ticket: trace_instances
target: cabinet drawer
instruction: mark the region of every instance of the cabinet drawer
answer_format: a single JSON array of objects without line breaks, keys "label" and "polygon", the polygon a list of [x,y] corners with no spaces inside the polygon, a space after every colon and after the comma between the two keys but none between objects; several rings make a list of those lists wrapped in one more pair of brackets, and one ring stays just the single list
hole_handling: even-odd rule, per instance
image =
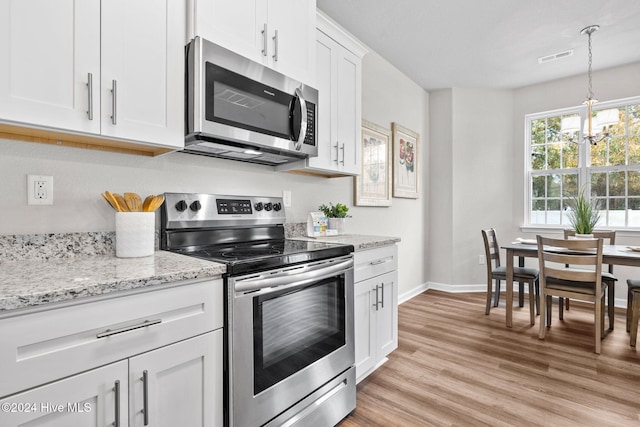
[{"label": "cabinet drawer", "polygon": [[0,397],[73,374],[141,353],[222,327],[223,323],[223,286],[221,280],[191,283],[137,294],[127,294],[109,299],[82,303],[77,305],[17,316],[0,320],[0,379]]},{"label": "cabinet drawer", "polygon": [[374,249],[361,251],[354,253],[354,282],[356,283],[397,269],[397,245],[392,245]]}]

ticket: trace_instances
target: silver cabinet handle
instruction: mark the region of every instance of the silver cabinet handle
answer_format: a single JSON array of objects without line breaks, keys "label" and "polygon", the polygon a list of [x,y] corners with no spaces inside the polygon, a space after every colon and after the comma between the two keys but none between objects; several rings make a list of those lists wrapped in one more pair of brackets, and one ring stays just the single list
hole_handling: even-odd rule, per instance
[{"label": "silver cabinet handle", "polygon": [[343,143],[340,149],[342,152],[342,159],[340,163],[343,165],[345,164],[345,144]]},{"label": "silver cabinet handle", "polygon": [[112,124],[115,125],[117,124],[117,82],[116,80],[112,80],[112,90],[111,88],[112,96],[112,114],[111,118],[112,120]]},{"label": "silver cabinet handle", "polygon": [[336,149],[336,158],[335,162],[338,166],[339,162],[339,141],[336,141],[336,145],[332,146]]},{"label": "silver cabinet handle", "polygon": [[163,321],[160,319],[153,320],[146,320],[142,323],[134,325],[124,327],[112,330],[108,329],[103,332],[96,334],[96,338],[100,339],[103,338],[122,333],[142,328],[158,324],[159,324]]},{"label": "silver cabinet handle", "polygon": [[148,371],[144,369],[143,374],[143,375],[141,379],[143,382],[143,407],[142,411],[144,416],[144,426],[148,425],[149,421],[148,398]]},{"label": "silver cabinet handle", "polygon": [[88,73],[87,83],[88,91],[88,108],[87,112],[89,120],[93,120],[93,84],[92,73]]},{"label": "silver cabinet handle", "polygon": [[382,295],[381,303],[381,307],[384,308],[384,284],[383,282],[380,286],[381,290],[381,297]]},{"label": "silver cabinet handle", "polygon": [[274,53],[272,57],[273,57],[274,61],[278,62],[278,30],[275,30],[274,37],[273,36],[274,44]]},{"label": "silver cabinet handle", "polygon": [[267,24],[265,23],[263,27],[263,30],[261,31],[263,39],[263,45],[262,52],[263,56],[267,57],[267,47],[268,49],[267,42],[268,33],[267,30]]},{"label": "silver cabinet handle", "polygon": [[378,305],[379,303],[379,290],[378,285],[376,285],[375,292],[375,304],[373,305],[376,309],[377,312],[379,309]]},{"label": "silver cabinet handle", "polygon": [[369,263],[369,265],[373,266],[376,265],[382,264],[386,262],[388,262],[384,259],[378,259],[380,260],[376,260]]},{"label": "silver cabinet handle", "polygon": [[112,425],[115,427],[119,427],[120,425],[120,381],[116,380],[114,385],[115,399],[115,420]]}]

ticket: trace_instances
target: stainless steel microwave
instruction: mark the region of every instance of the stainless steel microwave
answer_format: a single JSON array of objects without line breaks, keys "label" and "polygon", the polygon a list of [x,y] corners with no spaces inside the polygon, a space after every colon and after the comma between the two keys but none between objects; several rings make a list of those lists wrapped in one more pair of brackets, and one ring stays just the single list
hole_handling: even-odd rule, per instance
[{"label": "stainless steel microwave", "polygon": [[195,37],[187,46],[186,83],[186,136],[184,152],[264,164],[277,165],[317,156],[317,113],[318,91],[265,66],[199,37]]}]

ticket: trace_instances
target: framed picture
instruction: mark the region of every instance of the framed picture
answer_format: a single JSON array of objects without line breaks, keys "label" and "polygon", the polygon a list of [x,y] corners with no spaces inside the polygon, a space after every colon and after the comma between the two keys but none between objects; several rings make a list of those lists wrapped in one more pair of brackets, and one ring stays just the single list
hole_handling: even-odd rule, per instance
[{"label": "framed picture", "polygon": [[361,135],[361,175],[354,177],[355,193],[355,206],[391,206],[391,131],[363,119]]},{"label": "framed picture", "polygon": [[392,123],[393,141],[393,197],[418,199],[419,196],[418,187],[418,180],[419,162],[418,149],[419,135],[416,133],[394,122]]}]

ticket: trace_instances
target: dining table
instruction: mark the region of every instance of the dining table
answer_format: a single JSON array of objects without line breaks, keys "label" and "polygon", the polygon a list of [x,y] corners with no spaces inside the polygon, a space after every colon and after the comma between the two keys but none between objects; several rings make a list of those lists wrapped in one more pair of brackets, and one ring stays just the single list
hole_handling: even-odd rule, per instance
[{"label": "dining table", "polygon": [[[519,262],[519,266],[524,266],[524,259],[528,257],[531,258],[538,258],[538,248],[535,239],[522,239],[522,241],[514,242],[500,246],[506,251],[506,326],[512,328],[513,304],[513,280],[514,258],[518,256]],[[603,245],[603,264],[619,265],[640,267],[640,248],[631,248],[625,245]]]}]

